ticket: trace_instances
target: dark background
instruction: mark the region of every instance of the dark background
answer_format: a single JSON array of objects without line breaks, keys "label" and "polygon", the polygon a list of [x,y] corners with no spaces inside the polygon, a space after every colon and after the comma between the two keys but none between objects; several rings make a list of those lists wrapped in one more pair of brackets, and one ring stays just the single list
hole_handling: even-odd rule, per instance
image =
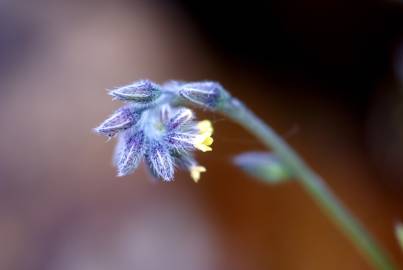
[{"label": "dark background", "polygon": [[161,82],[172,79],[192,81],[207,79],[219,81],[280,133],[327,182],[332,189],[363,223],[399,266],[403,268],[403,255],[394,236],[394,225],[403,219],[403,96],[403,5],[401,1],[252,1],[227,3],[215,1],[188,1],[2,0],[0,7],[0,215],[0,269],[56,269],[67,270],[98,269],[371,269],[357,250],[324,215],[295,181],[269,187],[241,173],[230,161],[235,155],[244,151],[263,150],[263,146],[243,130],[221,116],[200,112],[200,117],[213,119],[215,129],[214,152],[198,155],[198,159],[209,169],[198,184],[194,184],[186,173],[178,172],[175,182],[170,184],[154,183],[142,167],[134,175],[117,179],[110,160],[114,146],[90,131],[120,104],[107,97],[105,89],[146,78]]},{"label": "dark background", "polygon": [[274,80],[298,86],[305,84],[312,85],[316,88],[326,88],[326,92],[320,89],[303,90],[323,95],[329,98],[340,99],[361,115],[365,114],[365,109],[377,85],[393,75],[394,54],[402,38],[402,5],[397,1],[241,1],[231,4],[214,1],[179,1],[191,15],[191,20],[203,36],[220,57],[252,68],[262,76],[268,76]]}]

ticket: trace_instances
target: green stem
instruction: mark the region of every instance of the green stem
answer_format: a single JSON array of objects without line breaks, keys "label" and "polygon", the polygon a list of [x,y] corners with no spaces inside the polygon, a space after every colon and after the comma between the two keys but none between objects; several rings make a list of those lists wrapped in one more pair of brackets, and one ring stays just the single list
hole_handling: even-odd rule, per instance
[{"label": "green stem", "polygon": [[238,100],[234,98],[228,98],[217,110],[231,119],[238,123],[249,131],[262,141],[267,147],[272,149],[285,164],[289,167],[296,178],[300,183],[332,221],[339,227],[376,269],[390,270],[396,268],[383,250],[377,244],[354,216],[347,210],[333,193],[329,189],[321,177],[317,175],[279,135]]}]

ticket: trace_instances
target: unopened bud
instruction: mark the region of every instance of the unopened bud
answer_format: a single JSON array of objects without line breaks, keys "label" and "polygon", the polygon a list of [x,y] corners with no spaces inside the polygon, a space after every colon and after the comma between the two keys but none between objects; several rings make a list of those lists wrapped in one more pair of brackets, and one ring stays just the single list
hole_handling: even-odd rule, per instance
[{"label": "unopened bud", "polygon": [[109,137],[113,137],[118,133],[129,128],[137,123],[140,118],[141,114],[132,110],[131,108],[125,107],[120,109],[115,112],[107,119],[96,128],[94,130],[98,133]]},{"label": "unopened bud", "polygon": [[216,82],[207,81],[205,82],[201,82],[189,83],[181,85],[179,89],[179,95],[189,101],[200,106],[205,107],[212,109],[216,109],[220,102],[224,100],[228,95],[227,93],[220,84]]},{"label": "unopened bud", "polygon": [[150,103],[156,100],[161,94],[161,90],[160,86],[148,80],[140,80],[132,84],[121,87],[110,91],[109,94],[119,100],[136,102],[144,104]]},{"label": "unopened bud", "polygon": [[270,153],[262,152],[248,152],[238,155],[234,160],[235,164],[237,165],[247,173],[259,179],[272,184],[278,183],[289,180],[292,175],[289,169],[279,159],[276,155]]}]

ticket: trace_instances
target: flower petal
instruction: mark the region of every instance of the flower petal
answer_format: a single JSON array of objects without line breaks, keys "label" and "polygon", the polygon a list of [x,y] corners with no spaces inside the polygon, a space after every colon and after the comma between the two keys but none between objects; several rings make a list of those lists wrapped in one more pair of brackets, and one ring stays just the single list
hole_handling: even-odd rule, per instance
[{"label": "flower petal", "polygon": [[124,176],[129,174],[133,172],[138,166],[145,152],[144,133],[141,131],[133,134],[127,135],[127,137],[123,139],[124,143],[120,141],[117,146],[120,149],[116,149],[116,154],[120,158],[116,157],[115,159],[118,163],[116,165],[118,169],[118,176]]},{"label": "flower petal", "polygon": [[192,179],[197,183],[199,180],[202,172],[206,172],[206,168],[204,166],[200,166],[190,153],[186,152],[176,152],[172,153],[175,158],[176,164],[182,169],[188,170]]},{"label": "flower petal", "polygon": [[193,113],[190,109],[186,108],[177,108],[173,113],[173,115],[168,122],[167,127],[167,128],[169,131],[174,130],[188,123],[194,118],[194,114]]},{"label": "flower petal", "polygon": [[202,172],[206,172],[206,168],[203,166],[197,165],[193,165],[195,166],[191,166],[189,169],[191,177],[194,181],[196,184],[200,179],[200,177]]},{"label": "flower petal", "polygon": [[114,151],[113,155],[112,162],[115,167],[118,167],[119,161],[120,161],[124,151],[126,147],[126,143],[125,136],[121,136],[123,135],[117,137],[117,142]]},{"label": "flower petal", "polygon": [[204,152],[212,151],[212,148],[211,147],[201,143],[200,144],[196,144],[194,145],[195,147],[196,148],[201,151]]},{"label": "flower petal", "polygon": [[212,135],[214,130],[212,126],[212,124],[210,120],[203,120],[197,123],[197,128],[199,129],[199,133],[201,134],[205,134],[206,136],[210,136]]},{"label": "flower petal", "polygon": [[194,144],[195,138],[197,135],[193,133],[189,132],[173,132],[168,134],[167,133],[165,141],[168,143],[169,147],[170,147],[178,151],[190,150],[194,149]]},{"label": "flower petal", "polygon": [[149,146],[146,157],[147,163],[150,167],[152,173],[156,176],[161,178],[165,181],[172,181],[174,174],[174,162],[167,148],[162,144],[156,141],[152,141]]}]

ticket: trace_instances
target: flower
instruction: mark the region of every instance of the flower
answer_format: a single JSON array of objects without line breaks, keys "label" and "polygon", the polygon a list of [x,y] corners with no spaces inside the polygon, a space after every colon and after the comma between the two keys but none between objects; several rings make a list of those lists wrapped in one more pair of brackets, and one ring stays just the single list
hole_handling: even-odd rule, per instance
[{"label": "flower", "polygon": [[211,151],[213,151],[212,150],[211,146],[213,142],[213,138],[211,137],[213,133],[213,128],[211,122],[208,120],[203,120],[198,123],[197,126],[199,133],[195,138],[194,143],[195,148],[196,148],[204,152]]},{"label": "flower", "polygon": [[195,166],[197,165],[190,167],[190,172],[191,176],[194,181],[195,182],[197,183],[199,181],[201,172],[206,172],[206,168],[202,166]]},{"label": "flower", "polygon": [[133,110],[133,108],[129,106],[118,109],[108,118],[96,128],[95,127],[95,132],[111,137],[115,136],[118,133],[129,128],[135,124],[136,124],[140,117],[139,113]]},{"label": "flower", "polygon": [[156,99],[161,95],[161,91],[160,86],[148,80],[140,80],[129,85],[123,86],[110,91],[109,94],[115,98],[120,100],[127,101],[134,101],[138,103],[147,103],[152,101]]},{"label": "flower", "polygon": [[204,166],[200,166],[193,157],[193,156],[189,154],[185,155],[181,155],[181,153],[176,153],[175,156],[174,154],[177,165],[181,168],[189,171],[191,177],[194,181],[196,183],[199,181],[201,173],[206,172],[206,168]]},{"label": "flower", "polygon": [[199,106],[211,109],[217,108],[220,104],[228,95],[228,94],[219,83],[210,81],[206,81],[202,82],[182,83],[176,85],[180,96],[186,100],[191,102]]},{"label": "flower", "polygon": [[[201,172],[206,172],[206,168],[198,164],[193,156],[194,150],[211,151],[213,128],[210,120],[196,121],[193,111],[189,108],[178,106],[177,99],[179,95],[176,87],[180,87],[185,83],[171,82],[161,86],[149,81],[140,81],[127,86],[124,86],[110,92],[113,97],[126,101],[127,105],[117,111],[94,130],[98,133],[110,137],[117,136],[118,142],[116,146],[113,161],[117,169],[117,176],[125,176],[130,174],[138,167],[143,159],[152,175],[164,181],[172,181],[174,177],[174,168],[178,167],[189,171],[192,179],[196,182],[200,179]],[[154,102],[162,97],[162,101]]]},{"label": "flower", "polygon": [[145,151],[145,136],[143,131],[137,131],[139,132],[132,133],[122,134],[123,139],[121,141],[117,146],[115,157],[115,164],[118,170],[118,176],[124,176],[129,174],[133,172],[138,166],[141,161]]}]

